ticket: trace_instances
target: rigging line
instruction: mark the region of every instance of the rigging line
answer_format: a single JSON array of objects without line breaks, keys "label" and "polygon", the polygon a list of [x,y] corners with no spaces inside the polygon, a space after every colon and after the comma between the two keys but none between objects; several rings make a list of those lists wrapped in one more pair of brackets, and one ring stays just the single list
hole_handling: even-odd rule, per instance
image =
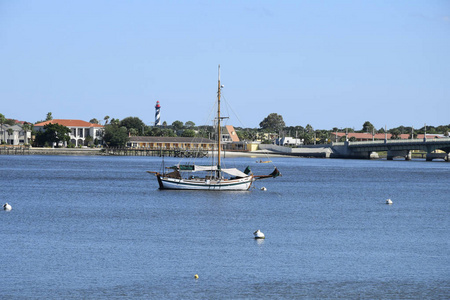
[{"label": "rigging line", "polygon": [[[207,124],[213,114],[215,106],[216,105],[213,105],[206,120],[203,124]],[[190,162],[195,163],[198,157],[194,156],[195,157],[190,157],[190,159],[186,161]],[[178,164],[182,164],[180,163],[187,158],[184,157],[180,157]],[[209,125],[200,125],[199,128],[204,127],[206,132],[207,132],[207,126]],[[202,136],[200,138],[199,136],[200,142],[201,143],[206,138]],[[197,136],[195,136],[190,139],[191,143],[193,142],[196,137]],[[196,151],[193,151],[199,153],[200,151],[200,149],[196,149]]]},{"label": "rigging line", "polygon": [[[227,111],[229,108],[236,117],[241,124],[242,126],[242,128],[247,128],[240,119],[237,113],[236,113],[228,102],[225,96],[223,95],[222,94],[222,99],[223,99],[226,105]],[[263,153],[267,159],[268,160],[270,160],[270,158],[267,151],[265,150],[264,149]],[[272,161],[271,163],[274,168],[276,168],[276,166]]]},{"label": "rigging line", "polygon": [[238,115],[233,109],[225,97],[224,95],[223,97],[224,101],[226,105],[226,109],[228,110],[229,108],[233,114],[234,115],[235,115],[237,119],[244,129],[245,127],[245,126],[243,122],[241,120]]}]

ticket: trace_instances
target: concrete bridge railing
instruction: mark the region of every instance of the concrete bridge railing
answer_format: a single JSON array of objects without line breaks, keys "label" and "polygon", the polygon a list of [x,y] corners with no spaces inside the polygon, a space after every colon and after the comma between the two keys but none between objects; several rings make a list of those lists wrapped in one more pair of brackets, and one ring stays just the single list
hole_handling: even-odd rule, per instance
[{"label": "concrete bridge railing", "polygon": [[[386,140],[351,142],[332,143],[332,148],[338,155],[342,155],[344,157],[365,158],[369,158],[373,152],[387,151],[387,159],[392,159],[395,157],[403,157],[408,160],[411,159],[411,150],[421,150],[427,152],[427,160],[432,160],[436,158],[442,158],[448,161],[449,159],[450,145],[450,138],[436,138],[434,139],[420,139],[398,140]],[[437,151],[435,150],[442,150],[444,153]]]},{"label": "concrete bridge railing", "polygon": [[[390,160],[396,157],[403,157],[407,160],[412,159],[411,150],[421,150],[426,152],[426,160],[430,161],[439,158],[450,162],[450,138],[440,138],[438,139],[421,139],[399,140],[379,140],[373,141],[339,142],[322,145],[309,145],[293,148],[269,144],[263,144],[259,145],[260,149],[270,150],[271,151],[288,155],[308,156],[312,157],[351,158],[364,158],[362,159],[378,158],[378,152],[383,151],[387,151],[387,159]],[[442,150],[442,152],[435,150]]]}]

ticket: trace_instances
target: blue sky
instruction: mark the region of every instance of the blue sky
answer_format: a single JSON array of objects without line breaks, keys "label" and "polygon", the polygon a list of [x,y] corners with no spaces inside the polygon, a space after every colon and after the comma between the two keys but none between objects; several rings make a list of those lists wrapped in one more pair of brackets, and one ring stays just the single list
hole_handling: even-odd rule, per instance
[{"label": "blue sky", "polygon": [[174,120],[192,121],[198,125],[207,123],[216,96],[217,82],[217,66],[221,64],[221,80],[224,85],[223,96],[237,116],[231,125],[255,128],[270,113],[281,114],[287,126],[311,124],[316,129],[351,127],[359,131],[366,120],[372,122],[376,128],[404,126],[442,125],[450,123],[450,1],[299,1],[37,1],[0,1],[0,112],[7,117],[33,122],[44,119],[48,111],[56,118],[89,120],[93,118],[102,119],[108,114],[111,118],[140,117],[148,126],[154,122],[154,107],[157,100],[161,103],[161,120],[171,124]]}]

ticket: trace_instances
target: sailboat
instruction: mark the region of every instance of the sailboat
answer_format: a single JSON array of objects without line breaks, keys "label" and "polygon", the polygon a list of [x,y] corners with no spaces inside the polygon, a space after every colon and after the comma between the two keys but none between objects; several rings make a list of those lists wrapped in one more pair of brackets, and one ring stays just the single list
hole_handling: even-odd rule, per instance
[{"label": "sailboat", "polygon": [[[216,128],[217,132],[216,138],[217,164],[207,165],[209,166],[191,164],[187,165],[178,165],[169,167],[170,172],[158,172],[146,171],[155,175],[159,184],[159,189],[194,190],[232,191],[244,191],[249,190],[255,180],[267,178],[273,178],[281,175],[277,168],[269,175],[254,175],[248,166],[244,171],[234,168],[223,168],[221,160],[221,121],[226,118],[221,117],[220,104],[222,87],[220,80],[220,66],[219,64],[218,81],[217,106],[218,107],[216,120],[217,124]],[[203,175],[191,175],[198,172]]]}]

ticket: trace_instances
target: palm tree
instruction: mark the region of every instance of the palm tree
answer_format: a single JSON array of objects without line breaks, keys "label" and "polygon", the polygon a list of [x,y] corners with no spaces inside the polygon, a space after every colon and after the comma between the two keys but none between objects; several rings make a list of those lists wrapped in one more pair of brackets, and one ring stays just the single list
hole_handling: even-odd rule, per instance
[{"label": "palm tree", "polygon": [[[9,128],[7,131],[10,139],[11,139],[11,135],[13,135],[14,131],[12,128]],[[13,145],[13,142],[12,143]]]},{"label": "palm tree", "polygon": [[104,117],[105,123],[106,126],[110,117],[108,115]]},{"label": "palm tree", "polygon": [[3,140],[4,142],[5,140],[5,131],[3,127],[4,123],[5,123],[6,119],[4,115],[0,113],[0,122],[1,126],[0,128],[3,132],[3,134],[2,141],[1,140],[0,145]]},{"label": "palm tree", "polygon": [[27,134],[29,130],[30,132],[30,125],[26,123],[24,123],[22,127],[24,132],[24,144],[28,144],[28,138]]}]

